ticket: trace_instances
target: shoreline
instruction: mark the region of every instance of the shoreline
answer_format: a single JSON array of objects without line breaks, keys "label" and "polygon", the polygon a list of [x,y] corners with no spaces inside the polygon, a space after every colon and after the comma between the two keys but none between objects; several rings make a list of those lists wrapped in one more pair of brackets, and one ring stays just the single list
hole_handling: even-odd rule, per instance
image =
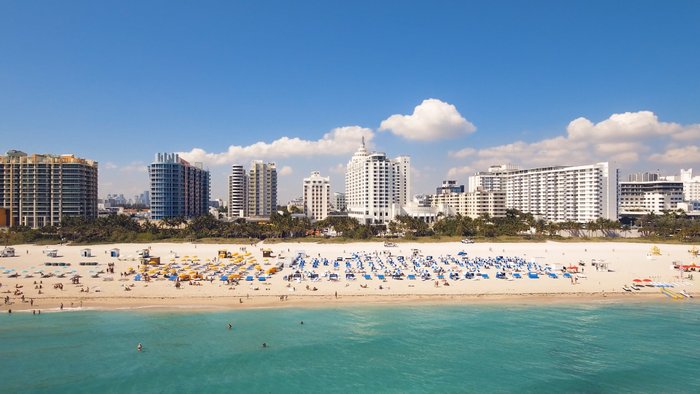
[{"label": "shoreline", "polygon": [[[560,306],[665,304],[678,304],[679,302],[665,297],[661,298],[659,293],[644,293],[632,294],[619,292],[611,293],[582,293],[526,293],[520,294],[502,293],[480,294],[434,294],[426,295],[404,294],[378,295],[374,294],[360,295],[343,295],[336,299],[331,295],[296,295],[291,299],[282,302],[277,295],[258,295],[248,298],[244,296],[219,296],[193,297],[185,299],[178,297],[136,297],[126,298],[114,296],[96,297],[82,300],[70,297],[56,297],[35,299],[43,304],[50,300],[52,305],[65,304],[62,311],[59,307],[43,308],[38,304],[34,306],[24,303],[13,308],[13,312],[27,313],[37,309],[45,313],[96,311],[104,312],[127,311],[201,312],[206,311],[228,311],[266,309],[311,309],[373,307],[454,306]],[[695,303],[695,299],[685,299],[683,303]]]}]

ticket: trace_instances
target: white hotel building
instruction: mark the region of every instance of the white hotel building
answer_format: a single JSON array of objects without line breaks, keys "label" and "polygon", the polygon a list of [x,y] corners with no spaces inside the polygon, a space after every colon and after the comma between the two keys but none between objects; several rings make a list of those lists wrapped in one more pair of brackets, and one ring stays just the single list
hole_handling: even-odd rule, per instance
[{"label": "white hotel building", "polygon": [[363,224],[384,224],[389,222],[401,213],[401,207],[409,202],[409,197],[411,192],[410,169],[410,156],[400,156],[394,159],[388,159],[384,153],[367,151],[363,140],[362,145],[348,163],[345,178],[345,193],[348,216],[356,219]]},{"label": "white hotel building", "polygon": [[318,171],[313,171],[311,176],[303,179],[303,200],[304,212],[307,217],[312,220],[323,220],[328,216],[330,209],[330,181],[329,177],[322,177]]},{"label": "white hotel building", "polygon": [[519,210],[549,221],[559,222],[572,221],[583,223],[602,218],[617,220],[618,194],[618,171],[605,162],[581,166],[558,166],[523,170],[510,167],[493,167],[487,172],[480,172],[469,178],[469,190],[481,189],[495,191],[505,191],[506,208]]}]

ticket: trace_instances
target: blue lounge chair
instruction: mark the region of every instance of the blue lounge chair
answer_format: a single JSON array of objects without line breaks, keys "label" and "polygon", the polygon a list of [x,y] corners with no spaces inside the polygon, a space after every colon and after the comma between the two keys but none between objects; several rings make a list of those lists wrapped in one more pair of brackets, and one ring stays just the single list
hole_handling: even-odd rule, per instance
[{"label": "blue lounge chair", "polygon": [[563,277],[567,278],[571,278],[571,274],[569,273],[565,273],[564,272]]},{"label": "blue lounge chair", "polygon": [[539,275],[538,274],[534,272],[530,272],[529,274],[528,272],[528,277],[531,279],[535,279],[539,278]]},{"label": "blue lounge chair", "polygon": [[379,274],[378,276],[377,274],[377,279],[383,280],[385,279],[385,275]]},{"label": "blue lounge chair", "polygon": [[371,275],[367,274],[365,274],[364,277],[366,280],[371,280]]},{"label": "blue lounge chair", "polygon": [[482,278],[485,279],[489,279],[489,275],[484,273],[485,274],[481,274]]},{"label": "blue lounge chair", "polygon": [[522,277],[520,273],[513,273],[513,277],[517,279],[521,279]]},{"label": "blue lounge chair", "polygon": [[412,274],[410,274],[406,277],[410,280],[416,280],[416,276]]},{"label": "blue lounge chair", "polygon": [[246,276],[246,281],[253,281],[254,279],[254,277],[252,276]]}]

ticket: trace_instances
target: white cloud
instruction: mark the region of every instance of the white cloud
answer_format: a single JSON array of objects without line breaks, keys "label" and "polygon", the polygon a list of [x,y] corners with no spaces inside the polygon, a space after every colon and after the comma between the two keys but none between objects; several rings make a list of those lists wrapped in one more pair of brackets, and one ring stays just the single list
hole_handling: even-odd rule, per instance
[{"label": "white cloud", "polygon": [[[518,141],[508,144],[485,148],[474,151],[468,147],[458,151],[447,153],[449,157],[466,159],[470,167],[482,170],[493,164],[513,163],[526,167],[552,165],[574,165],[605,161],[612,161],[623,166],[638,163],[648,158],[654,161],[678,164],[698,162],[693,156],[693,147],[679,148],[667,144],[673,141],[691,140],[696,135],[700,136],[700,124],[681,125],[677,123],[661,122],[652,111],[639,111],[612,115],[607,119],[596,124],[585,118],[578,118],[569,123],[566,135],[530,142]],[[661,155],[660,150],[666,145],[667,153]]]},{"label": "white cloud", "polygon": [[347,168],[348,167],[344,164],[339,163],[334,166],[330,168],[329,167],[329,172],[336,174],[345,174]]},{"label": "white cloud", "polygon": [[695,124],[682,128],[684,129],[672,135],[673,139],[683,141],[696,141],[700,140],[700,124]]},{"label": "white cloud", "polygon": [[283,166],[278,172],[279,175],[284,176],[290,175],[294,172],[293,171],[292,167],[288,166]]},{"label": "white cloud", "polygon": [[679,148],[670,148],[662,153],[657,153],[650,156],[650,160],[663,163],[681,165],[680,166],[700,163],[700,147],[696,145],[692,145]]},{"label": "white cloud", "polygon": [[103,167],[105,168],[103,169],[109,170],[118,168],[119,167],[115,164],[111,162],[106,162]]},{"label": "white cloud", "polygon": [[470,148],[471,147],[467,147],[457,151],[452,151],[448,152],[448,156],[450,157],[457,158],[467,158],[473,155],[477,152],[476,149]]},{"label": "white cloud", "polygon": [[467,175],[471,175],[475,172],[473,168],[468,166],[464,166],[460,167],[453,167],[448,170],[447,175],[448,178],[455,178],[459,176]]},{"label": "white cloud", "polygon": [[596,124],[585,118],[581,117],[576,119],[569,123],[567,129],[568,135],[572,139],[618,140],[629,138],[638,138],[672,134],[682,128],[679,124],[660,122],[655,114],[649,111],[641,111],[637,112],[627,112],[620,114],[613,114],[607,119]]},{"label": "white cloud", "polygon": [[188,152],[180,152],[181,157],[191,162],[201,162],[209,166],[221,166],[253,159],[275,159],[294,157],[303,157],[323,155],[332,156],[348,156],[357,150],[364,136],[365,142],[369,145],[374,136],[373,130],[357,126],[337,127],[326,134],[320,139],[314,141],[297,138],[283,137],[269,143],[261,141],[247,146],[230,145],[227,151],[219,153],[211,153],[199,148],[195,148]]},{"label": "white cloud", "polygon": [[425,100],[414,108],[412,115],[403,115],[397,114],[393,115],[381,122],[379,131],[387,131],[404,138],[411,140],[415,140],[428,141],[453,138],[469,134],[475,131],[476,127],[459,113],[454,105],[439,100],[430,98]]}]

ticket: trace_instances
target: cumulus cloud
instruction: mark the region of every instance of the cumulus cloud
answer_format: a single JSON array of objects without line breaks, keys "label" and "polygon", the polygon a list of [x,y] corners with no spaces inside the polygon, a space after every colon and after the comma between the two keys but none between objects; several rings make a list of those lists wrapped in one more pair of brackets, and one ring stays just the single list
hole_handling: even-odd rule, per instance
[{"label": "cumulus cloud", "polygon": [[397,114],[393,115],[381,122],[379,131],[388,131],[398,136],[411,140],[427,141],[453,138],[469,134],[475,131],[476,127],[459,113],[454,105],[439,100],[430,98],[425,100],[414,108],[412,115],[405,115]]},{"label": "cumulus cloud", "polygon": [[[608,119],[595,123],[585,118],[578,118],[570,122],[564,135],[533,142],[518,141],[508,144],[475,150],[468,148],[448,153],[449,157],[466,159],[470,167],[482,170],[493,164],[514,163],[522,166],[575,165],[604,161],[612,161],[621,166],[631,165],[647,159],[654,161],[676,164],[697,163],[700,159],[694,158],[697,147],[691,146],[681,148],[671,145],[676,141],[697,140],[700,136],[700,124],[681,125],[677,123],[663,122],[651,111],[639,111],[611,115]],[[665,146],[667,150],[664,154],[660,152]]]},{"label": "cumulus cloud", "polygon": [[609,140],[622,140],[630,138],[643,138],[647,137],[668,135],[680,131],[681,125],[673,123],[660,122],[655,114],[650,111],[641,111],[637,112],[627,112],[619,114],[613,114],[607,119],[596,124],[585,118],[581,117],[570,122],[567,128],[567,133],[571,139],[594,139],[598,141]]},{"label": "cumulus cloud", "polygon": [[696,145],[687,146],[678,148],[670,148],[662,153],[657,153],[650,156],[650,160],[667,164],[684,165],[700,163],[700,147]]},{"label": "cumulus cloud", "polygon": [[278,174],[281,176],[285,176],[290,175],[294,172],[293,171],[292,167],[288,166],[283,166],[278,172]]},{"label": "cumulus cloud", "polygon": [[103,166],[104,169],[109,170],[115,169],[119,167],[114,163],[110,162],[106,162]]},{"label": "cumulus cloud", "polygon": [[180,152],[181,157],[191,162],[202,162],[210,166],[221,166],[253,159],[274,159],[323,155],[332,156],[347,156],[356,151],[363,136],[369,145],[374,136],[373,130],[357,126],[337,127],[318,140],[306,140],[298,138],[283,137],[271,142],[259,142],[246,146],[231,145],[225,152],[215,153],[206,151],[200,148],[195,148],[188,152]]}]

